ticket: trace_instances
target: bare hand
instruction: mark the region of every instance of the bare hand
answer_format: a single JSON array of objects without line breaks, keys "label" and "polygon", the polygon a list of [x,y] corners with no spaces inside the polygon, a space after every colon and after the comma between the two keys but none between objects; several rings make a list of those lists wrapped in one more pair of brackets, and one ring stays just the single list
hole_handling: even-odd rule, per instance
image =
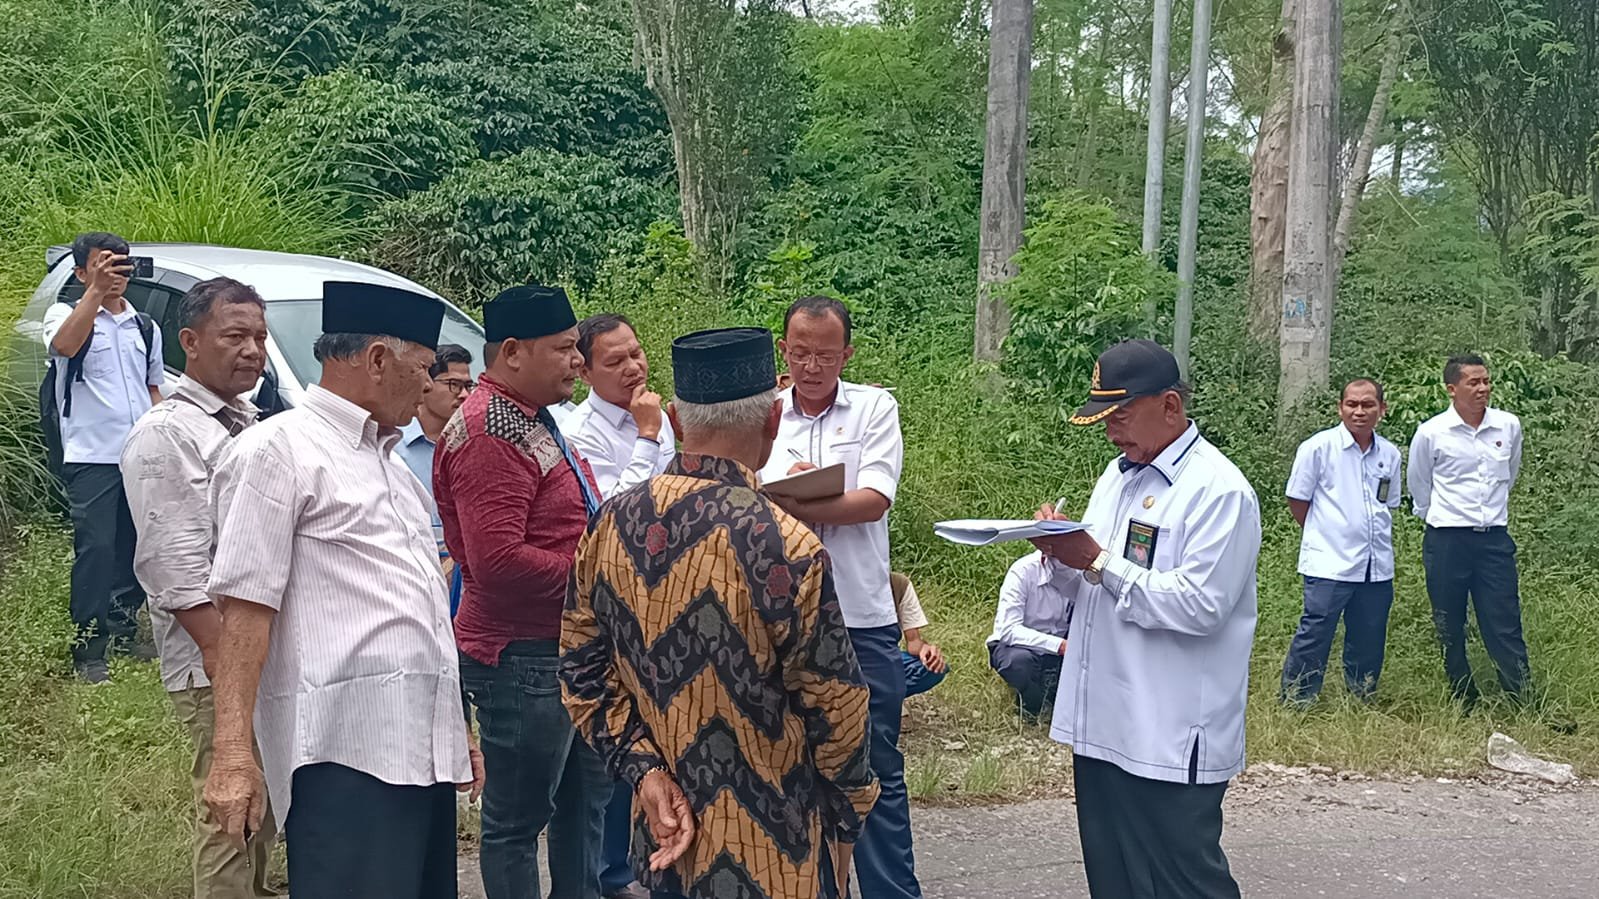
[{"label": "bare hand", "polygon": [[853,844],[847,843],[835,843],[832,848],[835,882],[839,899],[848,899],[850,892],[849,876],[851,867]]},{"label": "bare hand", "polygon": [[662,399],[659,394],[648,390],[647,385],[642,384],[634,391],[629,404],[629,410],[638,428],[640,437],[650,440],[658,440],[662,427]]},{"label": "bare hand", "polygon": [[94,293],[101,302],[113,296],[120,296],[127,283],[132,270],[132,263],[130,257],[107,250],[98,250],[91,259],[87,269],[87,281],[85,285],[85,294]]},{"label": "bare hand", "polygon": [[469,756],[472,778],[471,782],[455,784],[458,792],[469,793],[469,803],[476,804],[481,796],[486,779],[482,752],[474,739],[469,737]]},{"label": "bare hand", "polygon": [[787,474],[791,476],[807,471],[816,470],[817,466],[808,462],[801,461],[793,464],[788,471]]},{"label": "bare hand", "polygon": [[650,871],[661,871],[673,865],[684,853],[693,841],[696,826],[692,810],[684,793],[671,775],[661,769],[654,769],[645,775],[638,788],[639,801],[652,836],[659,848],[649,857]]},{"label": "bare hand", "polygon": [[1046,555],[1073,569],[1084,570],[1101,554],[1102,549],[1092,536],[1084,529],[1067,534],[1055,536],[1032,538],[1031,543]]},{"label": "bare hand", "polygon": [[245,847],[245,842],[250,835],[260,831],[266,803],[266,790],[261,770],[247,750],[243,755],[218,753],[215,757],[203,791],[203,798],[214,823],[241,852]]},{"label": "bare hand", "polygon": [[942,673],[946,670],[947,665],[940,648],[936,644],[924,642],[918,651],[914,653],[931,673],[938,674]]}]

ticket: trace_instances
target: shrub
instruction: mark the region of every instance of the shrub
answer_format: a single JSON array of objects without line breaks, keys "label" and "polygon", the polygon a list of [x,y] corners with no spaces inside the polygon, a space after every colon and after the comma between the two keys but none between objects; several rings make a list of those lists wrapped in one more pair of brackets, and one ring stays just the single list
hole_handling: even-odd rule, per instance
[{"label": "shrub", "polygon": [[666,208],[662,191],[622,172],[618,163],[602,157],[573,157],[542,150],[528,150],[503,160],[481,160],[451,174],[429,190],[382,206],[376,215],[382,234],[372,251],[378,263],[471,303],[479,303],[507,285],[537,281],[591,286],[602,260],[620,232],[640,229]]},{"label": "shrub", "polygon": [[425,189],[454,169],[475,157],[475,148],[467,131],[442,107],[427,96],[350,70],[340,70],[305,80],[291,100],[265,117],[260,130],[282,145],[318,148],[324,158],[308,158],[307,164],[320,167],[318,179],[337,184],[354,196],[360,210],[387,198]]}]

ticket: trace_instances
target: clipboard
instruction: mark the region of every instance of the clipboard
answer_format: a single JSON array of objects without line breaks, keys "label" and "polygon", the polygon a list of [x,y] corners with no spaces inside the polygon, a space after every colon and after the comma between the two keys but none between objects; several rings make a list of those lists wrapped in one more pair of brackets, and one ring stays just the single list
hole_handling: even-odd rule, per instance
[{"label": "clipboard", "polygon": [[767,493],[800,500],[811,500],[829,498],[841,495],[845,489],[845,466],[841,462],[762,483],[762,490]]}]

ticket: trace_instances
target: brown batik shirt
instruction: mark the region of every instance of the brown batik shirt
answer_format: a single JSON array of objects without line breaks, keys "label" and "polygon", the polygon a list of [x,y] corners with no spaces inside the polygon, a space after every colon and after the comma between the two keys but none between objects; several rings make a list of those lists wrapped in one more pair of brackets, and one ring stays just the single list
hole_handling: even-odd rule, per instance
[{"label": "brown batik shirt", "polygon": [[698,898],[813,899],[820,894],[823,837],[854,843],[879,791],[868,760],[868,694],[836,601],[826,552],[811,531],[758,493],[754,471],[727,459],[682,453],[660,477],[619,494],[604,506],[579,545],[562,631],[562,680],[566,705],[581,735],[605,758],[612,774],[634,785],[653,767],[665,767],[685,793],[698,821],[694,841],[673,869],[648,873],[647,857],[656,849],[635,803],[633,866],[648,887]]}]

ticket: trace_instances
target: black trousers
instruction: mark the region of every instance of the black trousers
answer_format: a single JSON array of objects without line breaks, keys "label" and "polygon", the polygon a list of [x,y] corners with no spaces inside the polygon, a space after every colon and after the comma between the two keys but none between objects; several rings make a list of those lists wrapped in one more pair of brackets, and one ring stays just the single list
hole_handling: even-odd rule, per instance
[{"label": "black trousers", "polygon": [[133,572],[136,535],[118,465],[70,463],[63,467],[63,478],[73,527],[75,556],[71,574],[70,615],[78,631],[73,653],[76,662],[105,658],[110,641],[131,638],[136,633],[138,612],[146,597]]},{"label": "black trousers", "polygon": [[1222,803],[1227,783],[1193,785],[1152,780],[1132,775],[1111,763],[1074,755],[1073,764],[1079,829],[1090,895],[1104,899],[1219,899],[1234,899],[1240,895],[1219,842],[1222,830]]},{"label": "black trousers", "polygon": [[1423,540],[1423,559],[1436,632],[1443,651],[1446,673],[1456,698],[1475,700],[1477,692],[1466,651],[1466,615],[1469,596],[1487,652],[1497,668],[1500,684],[1510,694],[1520,696],[1529,679],[1528,655],[1522,632],[1515,542],[1503,527],[1485,529],[1427,527]]},{"label": "black trousers", "polygon": [[455,899],[457,895],[456,840],[456,805],[454,785],[410,786],[392,785],[340,764],[322,763],[297,768],[292,778],[290,810],[285,829],[288,858],[289,894],[296,899]]}]

